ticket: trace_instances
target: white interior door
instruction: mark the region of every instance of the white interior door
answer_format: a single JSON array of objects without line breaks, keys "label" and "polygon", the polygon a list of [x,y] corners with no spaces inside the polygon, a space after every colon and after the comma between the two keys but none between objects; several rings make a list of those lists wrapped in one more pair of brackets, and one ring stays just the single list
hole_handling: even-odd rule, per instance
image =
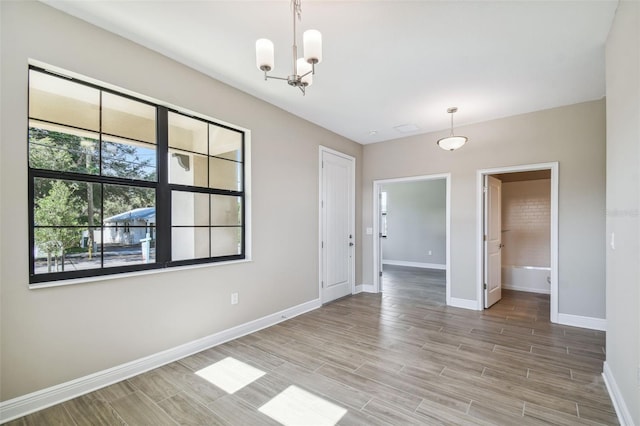
[{"label": "white interior door", "polygon": [[321,302],[325,303],[347,295],[352,294],[354,281],[355,223],[355,197],[354,193],[355,179],[355,158],[322,148],[321,153],[321,281]]},{"label": "white interior door", "polygon": [[501,298],[501,250],[502,246],[501,239],[501,181],[498,179],[487,175],[485,178],[484,219],[485,217],[485,257],[484,274],[485,284],[484,288],[485,296],[485,309],[498,302]]}]

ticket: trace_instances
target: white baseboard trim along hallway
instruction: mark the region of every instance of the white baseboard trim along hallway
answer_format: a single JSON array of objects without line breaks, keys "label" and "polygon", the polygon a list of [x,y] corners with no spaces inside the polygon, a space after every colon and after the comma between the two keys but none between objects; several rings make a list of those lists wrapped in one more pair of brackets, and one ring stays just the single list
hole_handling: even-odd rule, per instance
[{"label": "white baseboard trim along hallway", "polygon": [[416,262],[396,260],[382,260],[383,265],[405,266],[409,267],[424,268],[429,269],[446,270],[446,264],[436,264],[430,263]]},{"label": "white baseboard trim along hallway", "polygon": [[550,290],[534,288],[530,287],[514,285],[507,285],[503,284],[502,287],[503,289],[508,290],[521,291],[533,293],[544,294],[551,294]]},{"label": "white baseboard trim along hallway", "polygon": [[370,293],[376,293],[375,288],[373,285],[369,284],[360,284],[362,285],[357,285],[354,294],[356,294],[361,292]]},{"label": "white baseboard trim along hallway", "polygon": [[595,318],[575,315],[570,314],[558,313],[558,323],[564,325],[584,328],[602,331],[606,331],[606,319]]},{"label": "white baseboard trim along hallway", "polygon": [[478,310],[478,302],[475,300],[456,298],[452,297],[451,296],[449,305],[453,307],[468,309],[473,310]]},{"label": "white baseboard trim along hallway", "polygon": [[633,420],[630,412],[623,398],[619,388],[606,360],[603,365],[603,371],[602,375],[606,386],[614,407],[621,426],[633,426]]},{"label": "white baseboard trim along hallway", "polygon": [[0,403],[0,424],[60,403],[132,377],[226,342],[257,331],[318,308],[322,305],[319,298],[266,316],[158,353],[111,368],[9,400]]}]

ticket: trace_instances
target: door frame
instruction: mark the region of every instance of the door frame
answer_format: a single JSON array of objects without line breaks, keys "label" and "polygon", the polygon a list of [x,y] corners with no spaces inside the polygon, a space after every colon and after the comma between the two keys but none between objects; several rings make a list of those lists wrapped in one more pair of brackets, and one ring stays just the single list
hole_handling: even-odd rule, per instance
[{"label": "door frame", "polygon": [[323,155],[325,152],[348,159],[352,162],[352,172],[350,178],[350,183],[352,190],[351,198],[349,202],[351,212],[349,219],[349,229],[355,245],[351,246],[349,271],[351,283],[351,294],[355,294],[356,289],[355,278],[355,263],[356,247],[355,243],[357,240],[355,230],[356,185],[356,158],[352,156],[321,145],[319,146],[318,169],[318,225],[318,284],[319,294],[318,299],[322,304],[323,296],[323,289],[322,285],[323,277],[323,249],[322,245],[323,239],[323,210],[322,206],[323,184]]},{"label": "door frame", "polygon": [[445,210],[446,243],[445,254],[446,262],[445,273],[446,295],[446,304],[450,305],[451,298],[450,281],[450,236],[451,210],[450,206],[451,178],[451,173],[437,174],[374,180],[373,184],[373,251],[373,292],[377,293],[381,292],[380,269],[380,257],[381,255],[379,218],[381,214],[380,209],[380,197],[381,187],[386,184],[424,181],[444,179],[446,184],[446,206]]},{"label": "door frame", "polygon": [[542,163],[501,167],[477,170],[476,207],[477,229],[477,262],[477,310],[484,310],[484,290],[483,286],[484,266],[484,219],[483,198],[484,176],[487,175],[518,172],[550,170],[551,174],[550,215],[550,277],[551,281],[550,296],[550,322],[558,323],[558,229],[559,223],[558,218],[559,210],[558,206],[559,168],[559,162]]}]

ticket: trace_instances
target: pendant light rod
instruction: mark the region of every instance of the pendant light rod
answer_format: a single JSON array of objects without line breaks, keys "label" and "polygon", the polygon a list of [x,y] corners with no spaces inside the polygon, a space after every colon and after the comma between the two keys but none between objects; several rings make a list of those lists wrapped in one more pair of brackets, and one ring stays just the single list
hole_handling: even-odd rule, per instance
[{"label": "pendant light rod", "polygon": [[273,43],[267,39],[260,39],[256,41],[256,61],[258,69],[264,72],[264,80],[270,79],[285,80],[290,85],[294,87],[298,87],[305,96],[306,87],[312,84],[312,78],[315,73],[315,64],[320,63],[322,59],[322,40],[321,33],[316,30],[308,30],[304,32],[303,36],[304,58],[297,58],[298,52],[296,37],[297,30],[296,17],[301,21],[301,0],[291,0],[293,39],[292,48],[293,74],[287,77],[281,77],[269,75],[268,72],[274,68],[274,50]]},{"label": "pendant light rod", "polygon": [[457,107],[451,107],[447,109],[447,113],[451,114],[450,115],[451,123],[450,137],[454,135],[453,128],[453,117],[454,113],[456,113],[458,109]]}]

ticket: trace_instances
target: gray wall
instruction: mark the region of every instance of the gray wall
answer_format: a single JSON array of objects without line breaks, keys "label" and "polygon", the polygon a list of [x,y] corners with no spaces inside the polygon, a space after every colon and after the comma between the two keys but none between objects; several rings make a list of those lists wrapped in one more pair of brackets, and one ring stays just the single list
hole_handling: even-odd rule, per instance
[{"label": "gray wall", "polygon": [[[607,99],[607,165],[606,234],[606,243],[607,324],[606,362],[614,378],[621,395],[632,417],[631,424],[640,425],[640,350],[640,156],[640,3],[636,1],[620,1],[607,43],[606,57]],[[612,233],[615,233],[615,250],[609,245]]]},{"label": "gray wall", "polygon": [[[598,100],[579,104],[531,113],[456,128],[456,132],[469,137],[469,141],[462,149],[452,152],[440,150],[435,143],[446,131],[416,136],[364,146],[363,185],[363,227],[372,227],[372,180],[445,173],[451,172],[451,297],[476,300],[477,223],[476,212],[476,172],[480,169],[559,161],[559,312],[569,314],[597,318],[605,318],[605,251],[602,243],[605,229],[605,100]],[[372,237],[366,234],[363,238],[363,283],[373,283]]]},{"label": "gray wall", "polygon": [[551,183],[550,179],[541,179],[512,182],[502,182],[502,189],[502,253],[502,266],[525,266],[550,267],[550,259]]},{"label": "gray wall", "polygon": [[[287,113],[140,46],[37,2],[1,2],[1,75],[0,204],[0,284],[1,288],[0,399],[6,400],[165,350],[318,298],[318,148],[321,144],[357,157],[357,189],[361,187],[362,146]],[[68,286],[28,290],[27,147],[27,58],[35,59],[252,130],[252,190],[253,262],[173,271]],[[240,304],[230,306],[230,292],[239,291]],[[356,271],[361,270],[360,255],[356,255]],[[356,228],[361,228],[358,202]],[[273,205],[286,205],[287,209],[274,209]],[[355,281],[362,281],[358,271]],[[281,232],[290,228],[297,232]],[[281,90],[293,90],[284,85]]]},{"label": "gray wall", "polygon": [[386,260],[412,262],[442,265],[446,265],[446,180],[442,179],[424,181],[391,183],[383,186],[381,190],[387,192],[388,214],[387,212],[388,237],[382,240],[382,259]]}]

